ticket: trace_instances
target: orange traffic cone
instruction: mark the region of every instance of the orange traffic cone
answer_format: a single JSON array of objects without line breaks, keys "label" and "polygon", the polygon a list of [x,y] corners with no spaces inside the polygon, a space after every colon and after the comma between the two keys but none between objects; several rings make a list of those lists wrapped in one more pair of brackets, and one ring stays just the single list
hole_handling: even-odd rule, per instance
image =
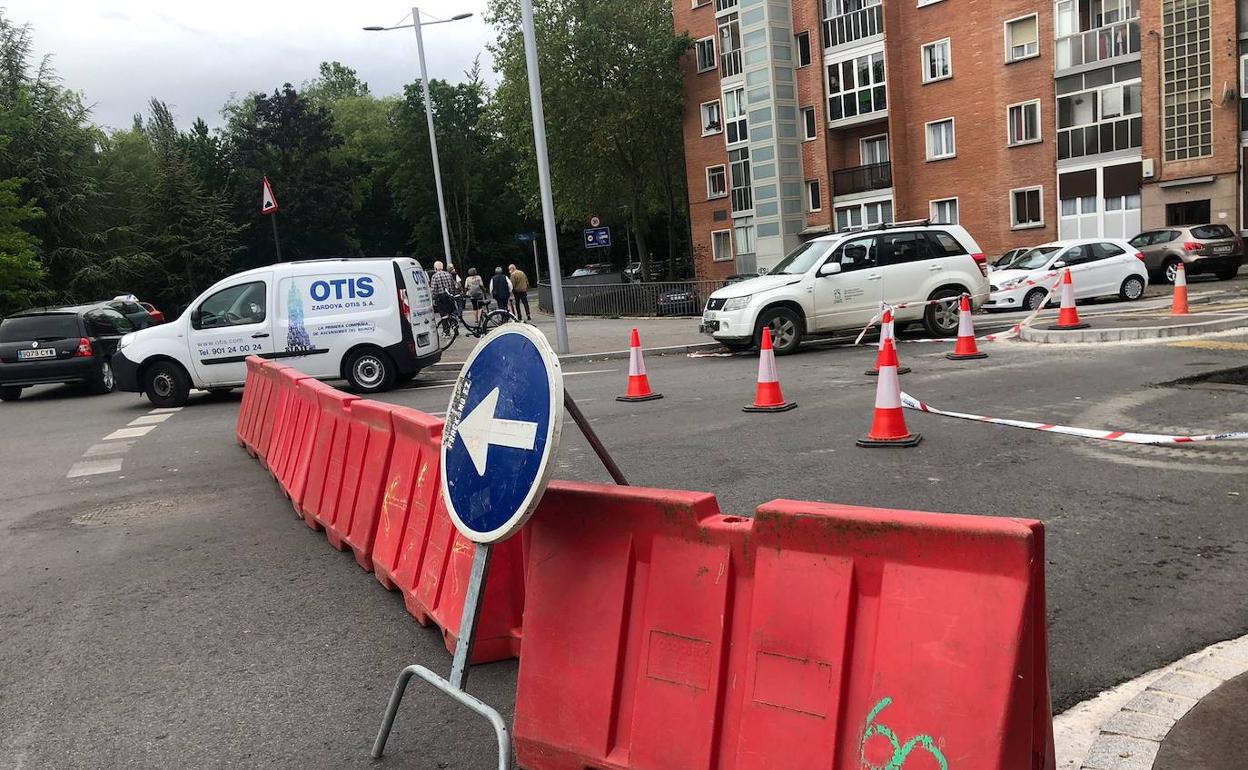
[{"label": "orange traffic cone", "polygon": [[1183,263],[1179,262],[1176,268],[1174,284],[1173,301],[1171,315],[1184,315],[1189,314],[1187,285],[1186,282],[1185,269]]},{"label": "orange traffic cone", "polygon": [[[886,307],[881,318],[881,329],[880,334],[879,349],[883,349],[883,344],[886,337],[895,341],[894,321],[891,308]],[[878,367],[878,353],[877,356],[877,366],[864,372],[868,376],[878,376],[879,372]],[[908,367],[900,366],[897,371],[898,375],[908,373],[912,370]]]},{"label": "orange traffic cone", "polygon": [[971,308],[969,295],[963,293],[960,303],[958,333],[955,349],[952,353],[948,353],[946,357],[951,360],[962,360],[986,358],[988,354],[978,351],[971,313]]},{"label": "orange traffic cone", "polygon": [[781,390],[769,328],[764,326],[762,333],[755,403],[742,407],[745,412],[777,412],[790,410],[797,407],[797,402],[785,402]]},{"label": "orange traffic cone", "polygon": [[867,435],[857,440],[856,444],[861,447],[885,447],[890,446],[913,447],[921,442],[920,434],[911,434],[906,427],[901,400],[900,384],[897,373],[898,359],[894,341],[889,337],[879,351],[878,362],[879,376],[878,380],[873,423]]},{"label": "orange traffic cone", "polygon": [[1066,268],[1061,281],[1061,301],[1059,315],[1057,323],[1046,328],[1052,330],[1069,330],[1085,328],[1090,325],[1080,321],[1077,311],[1070,268]]},{"label": "orange traffic cone", "polygon": [[662,395],[652,391],[647,376],[638,332],[635,327],[632,332],[630,344],[630,359],[628,385],[626,395],[617,396],[617,401],[634,402],[652,400],[662,398]]}]

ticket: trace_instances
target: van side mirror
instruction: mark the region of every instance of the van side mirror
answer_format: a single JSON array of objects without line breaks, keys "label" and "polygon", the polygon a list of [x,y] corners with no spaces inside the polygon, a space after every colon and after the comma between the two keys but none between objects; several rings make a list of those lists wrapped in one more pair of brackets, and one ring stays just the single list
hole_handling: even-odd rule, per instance
[{"label": "van side mirror", "polygon": [[818,269],[818,277],[825,277],[841,273],[842,268],[840,264],[836,262],[829,262],[824,264]]},{"label": "van side mirror", "polygon": [[192,327],[196,329],[199,329],[201,325],[201,311],[197,308],[190,311],[190,319]]}]

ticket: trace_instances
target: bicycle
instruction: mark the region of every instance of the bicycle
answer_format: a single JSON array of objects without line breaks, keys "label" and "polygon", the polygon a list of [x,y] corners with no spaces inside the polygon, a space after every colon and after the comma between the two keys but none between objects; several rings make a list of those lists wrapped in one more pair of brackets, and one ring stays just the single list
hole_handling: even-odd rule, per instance
[{"label": "bicycle", "polygon": [[507,310],[499,309],[487,312],[483,308],[477,312],[477,322],[471,325],[463,317],[463,303],[466,298],[462,295],[447,295],[455,304],[455,310],[441,313],[437,326],[441,351],[446,351],[457,338],[461,328],[474,338],[480,338],[506,323],[520,321]]}]

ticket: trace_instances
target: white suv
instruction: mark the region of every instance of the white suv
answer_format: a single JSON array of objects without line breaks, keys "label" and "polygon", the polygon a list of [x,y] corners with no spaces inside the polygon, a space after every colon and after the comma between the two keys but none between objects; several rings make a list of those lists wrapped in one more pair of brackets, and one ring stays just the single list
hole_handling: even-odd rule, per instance
[{"label": "white suv", "polygon": [[[921,321],[932,336],[954,336],[958,325],[958,306],[952,299],[966,292],[977,309],[989,293],[986,258],[971,235],[960,225],[924,225],[916,226],[885,226],[876,229],[827,235],[801,244],[765,275],[729,285],[710,294],[699,329],[731,349],[746,349],[760,342],[763,326],[769,327],[777,354],[793,353],[805,335],[862,329],[879,311],[880,304],[917,303],[894,312],[898,325]],[[934,299],[951,299],[943,304],[921,304]]]}]

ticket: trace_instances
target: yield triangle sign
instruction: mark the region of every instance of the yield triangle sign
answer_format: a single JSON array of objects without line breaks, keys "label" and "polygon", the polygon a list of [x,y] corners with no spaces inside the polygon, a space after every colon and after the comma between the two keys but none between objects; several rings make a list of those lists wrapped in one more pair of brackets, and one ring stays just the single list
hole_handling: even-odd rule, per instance
[{"label": "yield triangle sign", "polygon": [[261,214],[267,214],[275,213],[279,208],[268,179],[264,176],[263,181]]}]

